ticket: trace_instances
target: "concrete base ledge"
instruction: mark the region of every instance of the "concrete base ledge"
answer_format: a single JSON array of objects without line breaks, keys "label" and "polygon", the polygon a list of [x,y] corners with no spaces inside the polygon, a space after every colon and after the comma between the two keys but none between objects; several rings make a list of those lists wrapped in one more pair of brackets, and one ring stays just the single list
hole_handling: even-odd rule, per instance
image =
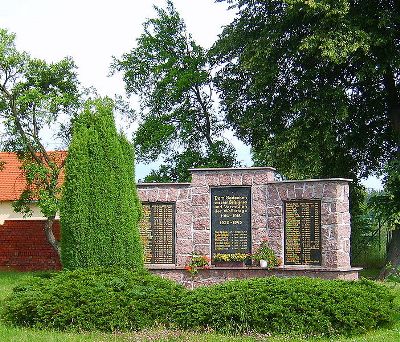
[{"label": "concrete base ledge", "polygon": [[[211,265],[211,267],[205,271],[216,270],[243,270],[248,271],[255,270],[272,271],[276,270],[285,271],[311,271],[334,272],[347,272],[360,271],[364,268],[360,267],[340,268],[329,268],[318,266],[300,266],[290,265],[275,267],[271,269],[267,269],[256,266],[232,267],[228,266],[224,267]],[[147,264],[145,267],[150,270],[185,270],[185,267],[168,264]],[[199,271],[204,271],[203,269]]]},{"label": "concrete base ledge", "polygon": [[149,270],[153,273],[172,280],[183,285],[188,288],[215,284],[234,279],[247,279],[251,278],[275,276],[280,277],[294,277],[305,276],[313,278],[350,280],[357,280],[359,277],[359,271],[363,268],[332,269],[312,267],[281,267],[270,269],[266,269],[258,267],[212,267],[206,270],[200,269],[198,274],[192,278],[188,272],[183,267],[165,268],[155,268],[149,265]]}]

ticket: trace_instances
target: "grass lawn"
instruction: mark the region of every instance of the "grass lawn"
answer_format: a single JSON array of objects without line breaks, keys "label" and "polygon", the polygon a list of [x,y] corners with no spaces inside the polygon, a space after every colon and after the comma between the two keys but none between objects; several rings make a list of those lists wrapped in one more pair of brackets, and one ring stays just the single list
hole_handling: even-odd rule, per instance
[{"label": "grass lawn", "polygon": [[[151,341],[226,341],[267,341],[271,342],[296,341],[304,341],[304,339],[297,339],[286,337],[274,337],[260,336],[256,335],[235,337],[229,336],[223,336],[211,333],[194,333],[182,331],[167,331],[162,328],[135,333],[108,334],[98,333],[66,333],[46,331],[40,331],[11,327],[0,321],[0,341],[9,341],[22,342],[41,341],[45,342],[60,341]],[[366,342],[373,341],[396,342],[400,341],[400,315],[399,313],[397,324],[391,329],[383,329],[366,334],[361,336],[350,338],[335,339],[335,341],[343,341]],[[11,291],[13,286],[31,274],[27,273],[7,272],[0,272],[0,300],[2,301]],[[396,295],[397,304],[400,305],[400,284],[388,283],[388,286]],[[332,339],[310,339],[307,341],[332,341]]]}]

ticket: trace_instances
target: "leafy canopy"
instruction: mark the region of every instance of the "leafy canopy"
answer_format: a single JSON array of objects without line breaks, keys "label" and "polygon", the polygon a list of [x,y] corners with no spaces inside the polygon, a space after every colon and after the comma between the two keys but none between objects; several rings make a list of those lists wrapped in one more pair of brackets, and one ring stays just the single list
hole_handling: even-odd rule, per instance
[{"label": "leafy canopy", "polygon": [[0,123],[4,128],[4,133],[1,140],[1,148],[18,153],[26,179],[27,187],[22,193],[20,199],[14,203],[14,210],[30,215],[30,203],[35,199],[43,215],[48,218],[45,227],[47,239],[56,251],[59,252],[58,244],[51,229],[52,223],[59,208],[60,184],[59,177],[65,164],[59,154],[46,151],[44,137],[54,133],[53,138],[68,139],[69,131],[65,122],[69,122],[68,118],[73,117],[79,107],[80,100],[79,84],[77,79],[75,63],[70,58],[65,58],[58,62],[48,63],[43,60],[32,58],[25,52],[19,51],[15,45],[15,34],[11,33],[4,29],[0,29]]},{"label": "leafy canopy", "polygon": [[[10,33],[6,30],[0,28],[0,117],[5,129],[5,133],[2,138],[3,148],[13,151],[17,151],[22,161],[28,186],[15,206],[18,211],[29,213],[30,209],[28,203],[34,199],[38,200],[39,208],[46,217],[54,216],[58,209],[59,189],[58,178],[62,168],[63,164],[58,155],[47,152],[43,140],[43,133],[47,130],[52,129],[63,119],[75,112],[79,103],[78,81],[76,77],[75,66],[72,60],[67,58],[55,63],[47,63],[42,60],[31,58],[27,53],[18,51],[15,45],[15,34]],[[57,132],[61,135],[66,133],[61,129]]]},{"label": "leafy canopy", "polygon": [[127,93],[139,95],[141,102],[140,124],[135,136],[135,142],[138,159],[147,162],[154,161],[161,157],[165,158],[166,163],[149,177],[153,180],[167,180],[184,181],[191,177],[185,168],[203,166],[231,166],[235,164],[235,155],[233,147],[221,137],[224,125],[214,105],[213,84],[206,51],[194,41],[170,0],[165,8],[154,7],[158,17],[147,20],[144,24],[144,32],[137,40],[137,46],[119,59],[114,59],[112,71],[122,71]]},{"label": "leafy canopy", "polygon": [[233,0],[228,2],[238,11],[235,20],[225,28],[213,50],[216,63],[222,66],[217,78],[224,108],[231,126],[251,145],[258,164],[272,164],[288,177],[343,177],[354,178],[365,177],[381,169],[383,164],[394,157],[397,149],[400,123],[399,79],[400,75],[399,41],[400,7],[397,1],[303,0],[272,0],[266,1]]}]

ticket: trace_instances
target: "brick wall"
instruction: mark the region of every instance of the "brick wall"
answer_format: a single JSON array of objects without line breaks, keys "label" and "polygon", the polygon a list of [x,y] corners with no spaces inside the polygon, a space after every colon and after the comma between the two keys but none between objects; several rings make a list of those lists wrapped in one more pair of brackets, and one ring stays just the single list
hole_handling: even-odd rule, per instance
[{"label": "brick wall", "polygon": [[[59,269],[61,268],[58,256],[46,239],[44,231],[44,220],[6,220],[3,225],[0,225],[0,269],[12,269],[24,271],[40,270]],[[55,235],[58,240],[60,237],[60,226],[58,220],[55,223]]]}]

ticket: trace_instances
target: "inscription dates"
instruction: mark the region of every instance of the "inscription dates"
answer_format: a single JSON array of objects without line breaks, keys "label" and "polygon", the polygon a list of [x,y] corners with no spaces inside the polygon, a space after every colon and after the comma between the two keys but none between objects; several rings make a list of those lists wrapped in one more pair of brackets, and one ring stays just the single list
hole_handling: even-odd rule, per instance
[{"label": "inscription dates", "polygon": [[139,224],[141,238],[144,248],[144,253],[145,263],[154,264],[175,264],[175,228],[175,205],[172,203],[143,203],[142,206],[143,212],[143,216]]},{"label": "inscription dates", "polygon": [[251,189],[247,187],[226,187],[222,188],[211,188],[211,231],[212,235],[211,242],[212,255],[219,254],[251,253]]},{"label": "inscription dates", "polygon": [[321,202],[317,200],[298,200],[296,201],[288,201],[284,202],[285,241],[284,245],[285,251],[285,264],[290,265],[321,265]]}]

